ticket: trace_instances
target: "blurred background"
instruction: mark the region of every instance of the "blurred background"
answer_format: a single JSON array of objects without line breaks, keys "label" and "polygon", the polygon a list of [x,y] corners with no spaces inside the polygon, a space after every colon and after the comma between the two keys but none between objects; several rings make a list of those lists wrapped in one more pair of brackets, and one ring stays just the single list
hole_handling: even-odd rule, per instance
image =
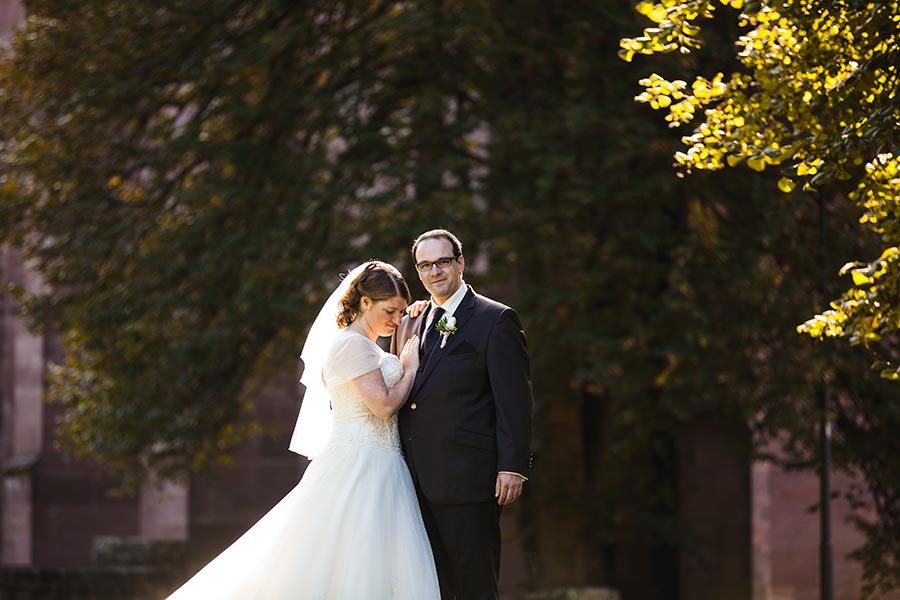
[{"label": "blurred background", "polygon": [[894,487],[896,387],[870,370],[871,356],[843,342],[821,344],[795,330],[843,289],[836,273],[849,257],[871,256],[878,246],[841,188],[781,194],[776,176],[740,168],[683,177],[671,165],[682,134],[635,99],[639,79],[655,68],[674,76],[735,70],[733,18],[710,23],[703,51],[627,63],[616,57],[620,38],[637,35],[647,23],[630,2],[565,1],[313,2],[0,0],[0,165],[0,463],[0,598],[161,598],[248,528],[296,484],[307,462],[286,450],[301,398],[299,353],[307,328],[341,273],[371,256],[394,263],[424,299],[408,250],[416,234],[445,226],[463,240],[469,284],[518,310],[529,340],[535,397],[535,470],[522,499],[504,512],[502,591],[509,598],[560,589],[614,590],[622,600],[810,600],[819,597],[819,428],[823,393],[831,398],[834,598],[860,598],[865,568],[891,566],[882,500]]}]

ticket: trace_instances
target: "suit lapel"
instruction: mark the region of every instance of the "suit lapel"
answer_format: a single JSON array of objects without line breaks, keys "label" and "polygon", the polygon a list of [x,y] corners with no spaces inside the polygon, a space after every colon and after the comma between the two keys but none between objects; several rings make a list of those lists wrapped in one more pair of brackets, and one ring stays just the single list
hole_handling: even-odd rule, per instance
[{"label": "suit lapel", "polygon": [[[410,394],[410,398],[417,393],[423,386],[437,365],[445,355],[449,353],[457,342],[457,338],[459,338],[464,326],[474,313],[475,301],[474,292],[470,286],[467,292],[455,313],[457,334],[448,336],[447,345],[441,349],[439,340],[427,357],[422,357],[426,362],[417,375]],[[423,331],[420,335],[425,335]]]},{"label": "suit lapel", "polygon": [[409,318],[409,322],[405,327],[401,325],[403,328],[397,349],[397,355],[399,355],[408,340],[414,335],[419,335],[421,339],[421,332],[426,315],[424,313],[415,318]]},{"label": "suit lapel", "polygon": [[[416,327],[418,334],[420,338],[420,342],[424,339],[425,331],[425,324],[427,323],[428,317],[433,307],[429,307],[430,309],[429,311],[421,313],[416,320]],[[421,323],[417,323],[420,318]]]}]

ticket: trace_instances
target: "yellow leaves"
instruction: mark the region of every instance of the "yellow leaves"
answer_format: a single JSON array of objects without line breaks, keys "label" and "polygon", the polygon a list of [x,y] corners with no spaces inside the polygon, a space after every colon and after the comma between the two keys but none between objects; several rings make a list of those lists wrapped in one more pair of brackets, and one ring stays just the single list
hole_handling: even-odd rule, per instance
[{"label": "yellow leaves", "polygon": [[[891,237],[896,238],[900,232],[900,177],[900,161],[897,156],[891,153],[881,153],[865,165],[866,176],[861,180],[854,194],[855,199],[867,211],[860,217],[860,222],[871,224],[877,233],[886,233],[886,227],[891,227]],[[891,254],[891,260],[896,257]]]},{"label": "yellow leaves", "polygon": [[649,17],[651,12],[657,7],[653,2],[647,1],[638,3],[635,7],[635,9],[638,13]]},{"label": "yellow leaves", "polygon": [[702,101],[708,101],[723,96],[728,90],[728,86],[723,82],[724,74],[720,72],[712,80],[708,80],[702,77],[697,77],[691,86],[694,97]]},{"label": "yellow leaves", "polygon": [[840,69],[835,75],[826,74],[824,81],[824,89],[827,91],[831,91],[837,88],[845,82],[849,77],[855,73],[858,68],[858,62],[851,60],[839,65]]},{"label": "yellow leaves", "polygon": [[656,26],[644,29],[642,37],[620,39],[618,55],[621,59],[630,62],[636,54],[668,53],[677,50],[686,54],[701,47],[699,36],[700,28],[694,21],[701,17],[708,18],[712,17],[714,7],[712,3],[683,2],[678,0],[662,0],[658,2],[644,0],[636,5],[635,10],[652,21]]},{"label": "yellow leaves", "polygon": [[763,157],[759,156],[751,157],[747,161],[748,166],[755,171],[762,172],[765,168],[765,161]]},{"label": "yellow leaves", "polygon": [[759,23],[773,22],[779,20],[781,16],[777,11],[770,6],[763,6],[757,15],[757,19]]},{"label": "yellow leaves", "polygon": [[[895,175],[898,171],[898,165],[897,158],[894,154],[887,152],[889,153],[881,153],[877,154],[875,160],[870,164],[879,168],[890,176]],[[869,170],[869,164],[866,167],[867,172],[875,172]]]},{"label": "yellow leaves", "polygon": [[668,81],[654,73],[648,77],[640,80],[639,84],[646,88],[644,92],[634,98],[636,102],[649,103],[653,109],[669,108],[670,112],[665,119],[675,126],[691,121],[694,116],[697,105],[696,100],[689,95],[684,94],[688,84],[682,80]]},{"label": "yellow leaves", "polygon": [[713,145],[699,143],[695,143],[687,152],[680,152],[675,154],[675,158],[678,163],[685,166],[708,170],[716,170],[723,167],[724,151]]},{"label": "yellow leaves", "polygon": [[[792,166],[792,168],[797,177],[807,178],[811,177],[812,179],[805,182],[802,189],[805,191],[813,191],[818,180],[823,175],[818,175],[824,164],[824,160],[813,157],[807,157],[806,159]],[[797,157],[793,152],[787,152],[783,158]]]},{"label": "yellow leaves", "polygon": [[879,258],[868,264],[854,261],[846,264],[840,269],[840,275],[844,275],[848,272],[850,273],[854,286],[859,287],[873,285],[886,274],[894,262],[895,264],[899,255],[900,257],[900,250],[896,247],[889,247],[884,250]]},{"label": "yellow leaves", "polygon": [[701,30],[700,27],[695,25],[691,23],[684,23],[681,28],[684,35],[686,36],[695,37],[700,34]]},{"label": "yellow leaves", "polygon": [[618,56],[627,62],[631,62],[634,55],[639,52],[643,53],[647,53],[646,48],[648,40],[647,38],[628,38],[620,40],[620,49],[618,52]]},{"label": "yellow leaves", "polygon": [[777,184],[778,189],[785,193],[790,193],[795,187],[795,183],[790,178],[782,177]]},{"label": "yellow leaves", "polygon": [[803,333],[819,339],[826,337],[832,338],[841,336],[848,319],[847,314],[842,310],[836,309],[832,309],[815,316],[797,327],[797,332],[803,334]]},{"label": "yellow leaves", "polygon": [[696,80],[692,85],[692,91],[695,97],[699,99],[705,99],[711,96],[709,89],[705,82],[700,80]]},{"label": "yellow leaves", "polygon": [[[681,138],[685,147],[673,156],[686,170],[737,167],[745,160],[749,169],[760,173],[770,165],[789,164],[776,183],[782,193],[792,193],[799,186],[808,191],[833,180],[846,180],[866,169],[852,196],[862,209],[860,220],[893,244],[900,239],[900,159],[896,153],[874,153],[896,147],[897,111],[896,81],[900,75],[895,58],[900,2],[872,3],[865,7],[839,0],[823,7],[807,3],[744,3],[732,0],[695,2],[688,0],[642,1],[640,11],[653,19],[659,28],[644,30],[648,38],[635,46],[634,52],[651,53],[667,43],[689,52],[699,43],[696,19],[708,17],[713,6],[729,6],[742,11],[736,20],[743,29],[736,45],[742,72],[707,80],[700,76],[674,94],[665,79],[657,74],[641,82],[645,89],[637,99],[665,112],[669,125],[696,124],[692,133]],[[874,263],[850,265],[844,273],[852,278],[852,287],[828,310],[807,321],[797,330],[815,337],[847,337],[851,343],[865,344],[879,338],[885,327],[900,328],[900,250],[891,246]]]},{"label": "yellow leaves", "polygon": [[818,171],[817,165],[822,163],[822,161],[818,161],[818,163],[816,164],[810,164],[806,162],[802,162],[796,166],[796,171],[798,176],[815,175]]},{"label": "yellow leaves", "polygon": [[666,18],[667,10],[661,5],[655,4],[652,2],[647,1],[643,2],[640,2],[635,8],[637,12],[645,16],[655,23],[660,23]]},{"label": "yellow leaves", "polygon": [[889,48],[888,40],[883,40],[878,44],[873,47],[872,52],[878,54],[882,54],[888,52],[890,47]]},{"label": "yellow leaves", "polygon": [[651,101],[651,107],[655,109],[666,108],[671,105],[671,98],[666,95],[660,95],[655,99]]},{"label": "yellow leaves", "polygon": [[851,274],[854,285],[859,286],[869,284],[874,282],[874,278],[867,275],[861,270],[857,269],[852,271]]},{"label": "yellow leaves", "polygon": [[900,248],[896,247],[890,247],[885,249],[879,258],[879,260],[886,263],[888,262],[897,261],[900,256]]}]

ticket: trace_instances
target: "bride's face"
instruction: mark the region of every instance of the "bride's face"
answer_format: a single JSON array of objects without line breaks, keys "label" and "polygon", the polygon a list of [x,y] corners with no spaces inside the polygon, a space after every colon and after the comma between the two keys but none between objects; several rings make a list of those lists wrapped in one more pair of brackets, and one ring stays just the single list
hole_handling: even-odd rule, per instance
[{"label": "bride's face", "polygon": [[362,297],[362,316],[368,328],[379,336],[391,336],[401,320],[407,305],[406,300],[398,296],[389,299],[373,301],[367,297]]}]

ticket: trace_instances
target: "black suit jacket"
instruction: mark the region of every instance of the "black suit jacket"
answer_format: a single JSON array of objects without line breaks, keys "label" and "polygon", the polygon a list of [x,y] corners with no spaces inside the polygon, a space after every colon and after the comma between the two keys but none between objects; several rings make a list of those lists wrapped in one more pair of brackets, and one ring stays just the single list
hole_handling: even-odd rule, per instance
[{"label": "black suit jacket", "polygon": [[[455,314],[457,332],[449,337],[445,347],[436,346],[429,356],[423,358],[409,397],[398,415],[402,446],[411,471],[428,501],[435,503],[464,503],[494,500],[496,479],[498,471],[510,471],[529,476],[532,409],[530,367],[525,338],[518,316],[513,309],[478,294],[470,286]],[[405,318],[393,336],[391,350],[398,354],[412,334],[424,335],[421,322],[428,316],[424,312],[417,319]]]}]

